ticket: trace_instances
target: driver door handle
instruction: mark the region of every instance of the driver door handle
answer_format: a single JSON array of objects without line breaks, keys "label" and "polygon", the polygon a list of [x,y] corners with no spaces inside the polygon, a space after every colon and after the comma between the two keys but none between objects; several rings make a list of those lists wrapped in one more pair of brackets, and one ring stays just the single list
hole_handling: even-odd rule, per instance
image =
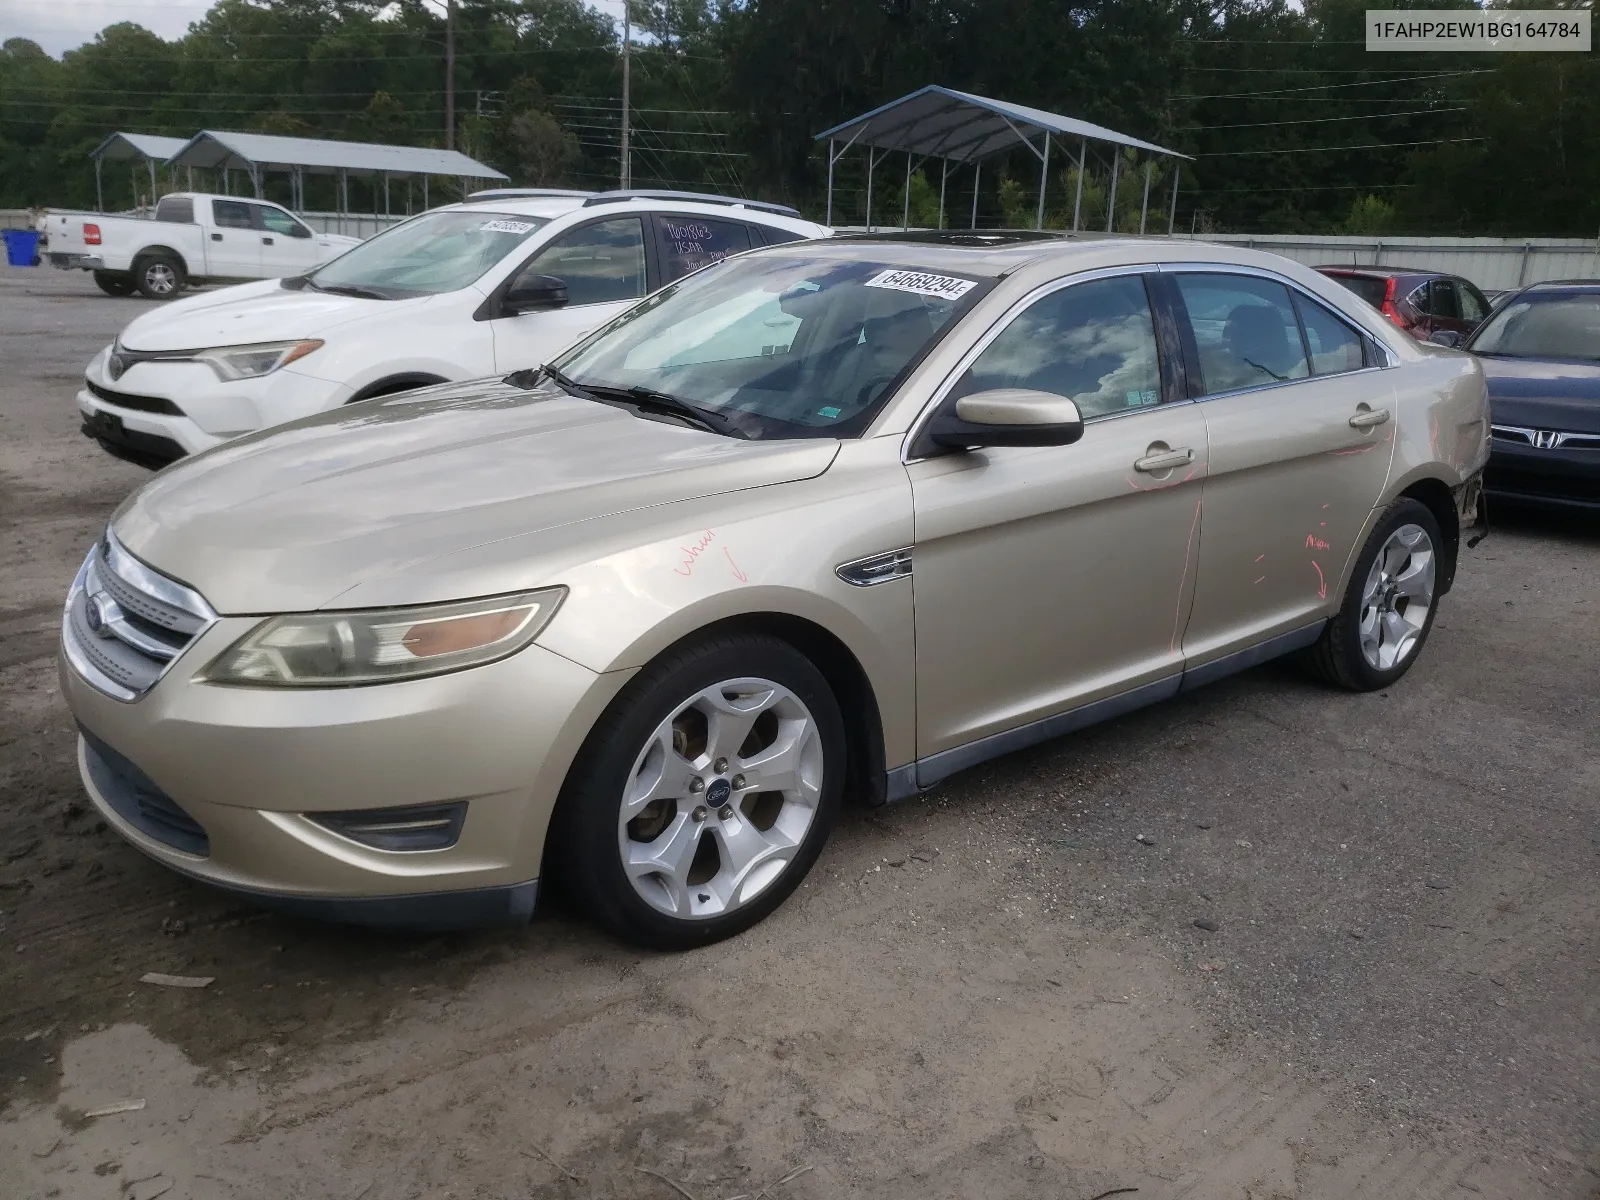
[{"label": "driver door handle", "polygon": [[269,236],[265,236],[262,240],[263,244],[268,245],[274,245],[274,239]]},{"label": "driver door handle", "polygon": [[1390,412],[1386,409],[1370,409],[1363,406],[1349,420],[1349,425],[1356,429],[1365,429],[1377,426],[1387,422],[1390,418]]},{"label": "driver door handle", "polygon": [[1187,448],[1182,448],[1148,455],[1135,461],[1133,465],[1135,470],[1146,473],[1158,473],[1193,463],[1195,456],[1194,450]]}]

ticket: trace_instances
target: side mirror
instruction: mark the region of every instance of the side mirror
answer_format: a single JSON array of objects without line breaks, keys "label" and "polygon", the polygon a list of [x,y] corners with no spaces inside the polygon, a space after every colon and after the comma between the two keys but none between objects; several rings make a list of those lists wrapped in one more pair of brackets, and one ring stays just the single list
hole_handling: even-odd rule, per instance
[{"label": "side mirror", "polygon": [[554,276],[538,274],[521,275],[513,281],[502,302],[503,311],[513,314],[564,307],[568,302],[568,291],[564,280]]},{"label": "side mirror", "polygon": [[299,239],[309,239],[313,237],[312,231],[306,226],[296,223],[290,228],[290,236]]},{"label": "side mirror", "polygon": [[1429,335],[1428,342],[1452,349],[1460,349],[1464,342],[1463,336],[1458,332],[1450,330],[1438,330]]},{"label": "side mirror", "polygon": [[1026,389],[1006,388],[990,390],[963,397],[935,417],[926,434],[935,445],[950,450],[995,446],[1030,447],[1068,445],[1082,438],[1084,421],[1074,401],[1054,393]]}]

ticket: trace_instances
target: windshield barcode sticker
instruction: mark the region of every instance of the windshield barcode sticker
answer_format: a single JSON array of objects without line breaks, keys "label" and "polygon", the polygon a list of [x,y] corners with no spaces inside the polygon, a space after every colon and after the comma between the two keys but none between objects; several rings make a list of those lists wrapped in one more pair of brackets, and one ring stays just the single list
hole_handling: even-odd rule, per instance
[{"label": "windshield barcode sticker", "polygon": [[533,224],[511,220],[491,220],[479,226],[479,231],[521,235],[530,232],[535,228]]},{"label": "windshield barcode sticker", "polygon": [[951,277],[906,270],[887,270],[867,282],[866,286],[884,288],[928,296],[940,297],[953,300],[958,298],[975,286],[974,281]]}]

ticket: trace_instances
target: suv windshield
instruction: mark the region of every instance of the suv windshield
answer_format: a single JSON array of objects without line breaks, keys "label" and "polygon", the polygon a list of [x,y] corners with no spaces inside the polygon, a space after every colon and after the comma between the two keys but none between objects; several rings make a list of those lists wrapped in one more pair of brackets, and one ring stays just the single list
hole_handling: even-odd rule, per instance
[{"label": "suv windshield", "polygon": [[1600,291],[1573,293],[1529,293],[1512,301],[1492,317],[1468,345],[1468,350],[1485,355],[1525,358],[1562,358],[1600,361]]},{"label": "suv windshield", "polygon": [[984,291],[979,280],[879,263],[812,257],[754,255],[717,263],[657,293],[569,352],[556,366],[574,383],[599,390],[648,389],[715,413],[737,432],[749,438],[852,437],[864,430],[902,372],[941,336],[956,314]]},{"label": "suv windshield", "polygon": [[398,298],[455,291],[472,283],[548,222],[548,218],[478,211],[439,211],[417,216],[358,245],[308,276],[312,287],[326,290],[359,289]]}]

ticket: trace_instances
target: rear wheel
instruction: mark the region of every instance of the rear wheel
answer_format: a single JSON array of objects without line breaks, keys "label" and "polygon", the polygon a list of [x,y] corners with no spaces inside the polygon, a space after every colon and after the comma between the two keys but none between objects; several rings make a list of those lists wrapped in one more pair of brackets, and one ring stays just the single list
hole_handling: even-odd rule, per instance
[{"label": "rear wheel", "polygon": [[1358,557],[1339,610],[1305,658],[1313,671],[1328,682],[1354,691],[1378,690],[1399,679],[1414,663],[1430,631],[1436,612],[1441,574],[1439,553],[1444,541],[1432,511],[1415,499],[1401,498],[1383,514]]},{"label": "rear wheel", "polygon": [[592,733],[564,791],[552,836],[552,866],[574,897],[602,926],[627,939],[653,948],[680,949],[709,943],[743,931],[767,916],[795,889],[813,865],[837,815],[844,779],[845,734],[841,711],[823,676],[811,662],[785,642],[759,635],[728,635],[679,651],[647,668],[630,683]]},{"label": "rear wheel", "polygon": [[97,270],[92,273],[94,282],[105,294],[115,297],[129,296],[135,289],[135,280],[129,275],[122,272],[103,271]]},{"label": "rear wheel", "polygon": [[152,300],[170,300],[182,291],[185,281],[185,271],[180,261],[162,251],[143,256],[134,266],[133,277],[138,290],[145,297]]}]

